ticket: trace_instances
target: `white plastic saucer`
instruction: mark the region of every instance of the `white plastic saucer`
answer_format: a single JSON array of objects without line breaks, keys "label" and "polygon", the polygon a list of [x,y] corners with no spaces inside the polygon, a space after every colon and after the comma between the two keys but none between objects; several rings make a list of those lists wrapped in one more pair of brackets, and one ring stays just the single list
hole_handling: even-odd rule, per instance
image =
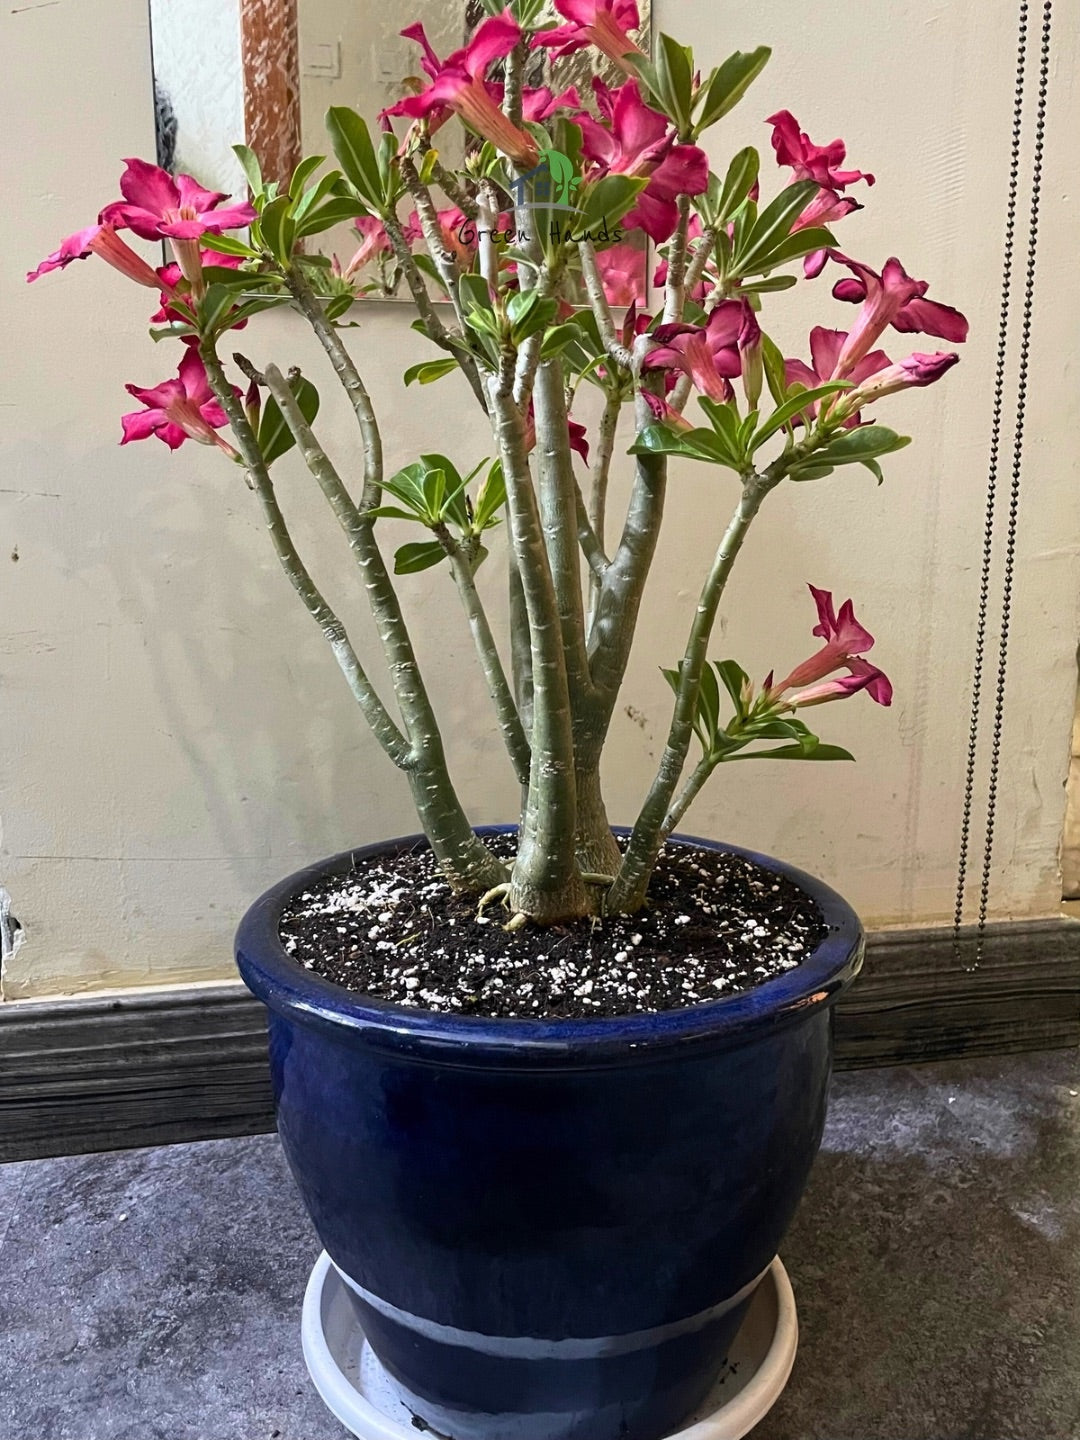
[{"label": "white plastic saucer", "polygon": [[[314,1266],[305,1295],[302,1320],[303,1351],[309,1374],[324,1403],[349,1431],[362,1440],[417,1440],[418,1432],[392,1380],[373,1353],[349,1303],[346,1287],[324,1251]],[[744,1321],[729,1351],[729,1369],[697,1413],[667,1440],[741,1440],[765,1417],[786,1385],[793,1365],[798,1341],[798,1324],[793,1292],[785,1268],[777,1256],[757,1289]]]}]

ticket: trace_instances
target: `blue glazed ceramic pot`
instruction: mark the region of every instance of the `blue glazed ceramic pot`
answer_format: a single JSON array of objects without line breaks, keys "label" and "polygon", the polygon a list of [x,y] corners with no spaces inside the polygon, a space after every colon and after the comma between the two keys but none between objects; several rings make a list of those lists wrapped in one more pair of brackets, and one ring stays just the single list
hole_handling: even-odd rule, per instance
[{"label": "blue glazed ceramic pot", "polygon": [[864,944],[859,920],[840,896],[817,880],[770,858],[696,839],[679,842],[741,854],[794,881],[818,901],[830,931],[802,965],[746,993],[668,1013],[588,1020],[489,1020],[425,1012],[355,995],[298,967],[277,938],[280,912],[293,896],[325,876],[349,872],[355,859],[421,843],[413,837],[338,855],[282,882],[254,903],[237,932],[237,959],[245,984],[269,1007],[271,1061],[281,1141],[318,1235],[350,1290],[362,1328],[414,1414],[451,1440],[653,1440],[678,1427],[713,1386],[755,1287],[769,1265],[795,1212],[822,1134],[831,1057],[831,1003],[859,970]]}]

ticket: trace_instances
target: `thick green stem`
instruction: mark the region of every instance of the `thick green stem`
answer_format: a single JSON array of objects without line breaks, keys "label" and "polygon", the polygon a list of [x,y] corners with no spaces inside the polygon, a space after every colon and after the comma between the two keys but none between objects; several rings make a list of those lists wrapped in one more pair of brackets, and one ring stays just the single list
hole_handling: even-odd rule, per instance
[{"label": "thick green stem", "polygon": [[494,380],[491,385],[491,405],[507,487],[510,534],[529,623],[533,699],[532,756],[528,799],[512,876],[511,907],[543,923],[585,914],[590,903],[575,860],[576,807],[573,726],[560,620],[553,579],[525,450],[523,419],[511,395]]},{"label": "thick green stem", "polygon": [[588,698],[591,687],[585,637],[577,527],[577,488],[568,441],[568,425],[562,369],[558,359],[540,363],[534,389],[536,442],[535,455],[538,477],[539,504],[545,544],[552,574],[561,627],[571,704],[576,714]]},{"label": "thick green stem", "polygon": [[[361,574],[376,627],[416,759],[411,776],[413,795],[424,829],[449,880],[459,889],[491,888],[505,872],[501,864],[474,833],[459,802],[447,767],[441,734],[418,665],[401,608],[374,535],[374,525],[367,511],[359,510],[304,417],[288,383],[274,365],[266,367],[265,378],[311,474],[315,478],[347,538]],[[376,481],[365,479],[364,494],[378,493]]]},{"label": "thick green stem", "polygon": [[490,625],[469,564],[460,547],[443,524],[435,532],[449,558],[452,577],[458,590],[508,753],[519,783],[524,786],[528,784],[530,764],[530,748]]},{"label": "thick green stem", "polygon": [[577,805],[577,830],[575,842],[578,865],[582,872],[614,876],[621,861],[621,853],[612,832],[603,796],[598,766],[592,764],[583,769],[579,764],[575,777]]},{"label": "thick green stem", "polygon": [[675,829],[713,772],[716,768],[716,761],[707,755],[703,755],[687,779],[679,793],[672,803],[665,817],[661,832],[661,839],[665,840]]},{"label": "thick green stem", "polygon": [[[606,510],[611,466],[622,403],[622,398],[617,390],[608,390],[600,422],[587,507],[587,517],[601,555],[605,555]],[[590,563],[589,602],[589,632],[594,623],[601,590],[602,572]]]},{"label": "thick green stem", "polygon": [[382,748],[399,768],[409,769],[416,765],[412,747],[386,709],[369,680],[338,616],[324,599],[299,556],[277,501],[269,472],[241,402],[227,380],[211,343],[205,343],[200,351],[211,387],[226,413],[244,464],[248,481],[260,503],[275,551],[289,580],[325,636],[357,702]]},{"label": "thick green stem", "polygon": [[720,601],[733,565],[751,524],[769,490],[778,482],[753,474],[744,481],[741,499],[724,535],[702,589],[680,670],[674,711],[667,741],[656,775],[633,830],[625,855],[608,900],[613,909],[631,911],[643,904],[646,889],[663,841],[663,827],[691,745],[702,670],[707,660],[707,649]]}]

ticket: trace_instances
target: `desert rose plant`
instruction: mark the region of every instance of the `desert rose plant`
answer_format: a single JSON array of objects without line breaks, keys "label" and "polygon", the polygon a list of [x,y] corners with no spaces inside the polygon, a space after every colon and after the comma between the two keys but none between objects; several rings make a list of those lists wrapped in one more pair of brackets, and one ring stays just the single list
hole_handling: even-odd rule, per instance
[{"label": "desert rose plant", "polygon": [[[736,54],[705,74],[689,50],[663,34],[650,60],[631,38],[639,20],[633,0],[554,0],[564,24],[542,27],[539,0],[519,0],[482,21],[464,48],[440,58],[418,24],[408,28],[422,70],[373,130],[351,109],[331,108],[326,122],[338,169],[312,155],[289,177],[264,178],[252,153],[238,145],[252,197],[238,202],[137,159],[126,162],[119,199],[38,266],[29,279],[94,254],[161,297],[150,334],[179,344],[176,376],[129,391],[141,406],[123,417],[123,444],[155,435],[173,450],[190,440],[217,447],[245,476],[286,575],[322,632],[376,740],[407,779],[425,835],[452,887],[507,906],[511,927],[640,908],[663,844],[716,767],[745,759],[825,761],[851,758],[810,731],[802,712],[861,692],[887,706],[891,684],[867,657],[874,643],[851,606],[812,586],[819,648],[784,677],[754,685],[734,660],[710,656],[710,641],[727,580],[752,521],[771,491],[857,465],[881,481],[880,460],[909,442],[869,413],[896,391],[935,382],[958,358],[952,351],[891,356],[881,346],[913,332],[962,342],[967,322],[890,257],[878,271],[841,253],[833,232],[875,177],[846,167],[843,142],[815,145],[786,110],[768,118],[779,176],[759,174],[759,151],[748,145],[715,174],[699,142],[739,102],[769,58],[767,48]],[[695,605],[682,656],[662,656],[675,700],[665,746],[625,846],[613,839],[601,789],[600,759],[628,661],[666,504],[669,456],[711,465],[734,501]],[[401,601],[411,573],[442,564],[459,595],[522,800],[516,854],[508,863],[475,834],[448,767],[440,722],[420,670]],[[377,416],[349,342],[369,294],[384,293],[388,274],[407,288],[434,356],[405,372],[406,386],[461,372],[493,435],[491,458],[472,470],[433,450],[388,474]],[[377,684],[299,553],[274,490],[273,465],[294,445],[341,526],[375,621],[386,683]],[[357,418],[357,455],[328,455],[316,433],[319,396],[309,376],[233,354],[234,379],[222,354],[262,312],[289,305],[309,322]],[[818,286],[824,314],[802,358],[784,358],[763,313],[772,296],[802,283]],[[474,580],[499,531],[510,592],[505,655]],[[560,58],[586,46],[618,85],[597,78],[588,97],[557,86]],[[348,223],[361,241],[348,263],[314,253],[313,238]],[[629,503],[617,527],[606,513],[610,474],[621,463],[632,467]],[[644,304],[637,231],[658,247],[654,306]],[[121,235],[170,241],[176,263],[154,269]],[[465,129],[464,161],[453,169],[440,156],[440,131],[456,122]],[[596,391],[599,416],[590,435],[571,410],[585,389]],[[390,520],[420,531],[388,558],[381,543]],[[555,85],[526,84],[546,53]],[[831,297],[854,308],[846,330],[827,301]]]}]

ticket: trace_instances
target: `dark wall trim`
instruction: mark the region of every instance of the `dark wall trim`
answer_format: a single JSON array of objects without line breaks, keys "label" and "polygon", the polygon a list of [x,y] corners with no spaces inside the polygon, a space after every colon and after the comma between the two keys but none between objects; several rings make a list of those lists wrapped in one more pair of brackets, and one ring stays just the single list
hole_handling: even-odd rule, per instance
[{"label": "dark wall trim", "polygon": [[[238,984],[176,988],[116,996],[18,1002],[0,1006],[0,1161],[260,1133],[274,1128],[267,1069],[265,1020],[261,1006]],[[949,930],[878,931],[871,936],[864,973],[836,1008],[837,1067],[849,1068],[1070,1046],[1080,1043],[1080,921],[1052,919],[990,925],[980,967],[971,970],[975,943],[967,931],[957,957]]]}]

